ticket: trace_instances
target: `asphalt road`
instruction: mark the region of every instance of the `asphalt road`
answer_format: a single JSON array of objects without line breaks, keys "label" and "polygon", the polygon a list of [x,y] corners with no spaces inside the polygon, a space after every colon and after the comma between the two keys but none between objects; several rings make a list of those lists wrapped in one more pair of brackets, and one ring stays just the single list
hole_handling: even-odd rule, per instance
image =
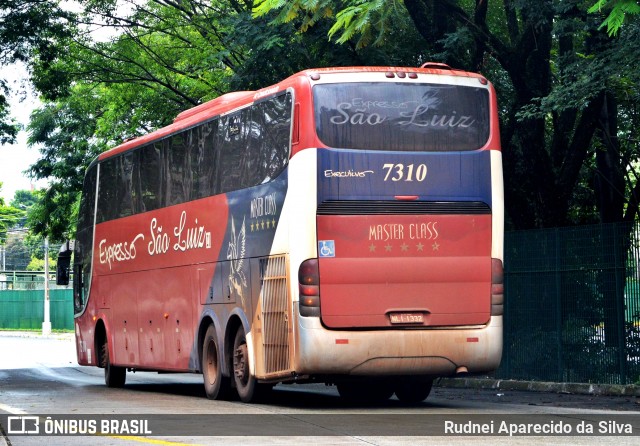
[{"label": "asphalt road", "polygon": [[[109,389],[104,386],[102,369],[77,366],[72,335],[44,338],[33,335],[24,337],[0,331],[0,446],[41,445],[43,441],[52,445],[95,444],[99,445],[156,444],[174,445],[195,444],[299,444],[303,443],[348,445],[435,444],[549,444],[640,444],[640,405],[636,397],[613,397],[534,392],[508,392],[487,390],[435,388],[426,402],[416,406],[407,406],[394,399],[374,406],[359,406],[347,403],[339,397],[335,388],[322,385],[278,385],[267,400],[259,404],[246,404],[239,401],[210,401],[205,398],[201,375],[180,374],[128,373],[125,389]],[[17,435],[21,421],[27,431],[37,422],[39,429],[67,433],[75,426],[91,432],[85,436]],[[570,434],[533,436],[516,431],[514,436],[508,436],[500,429],[537,429],[570,429]],[[440,436],[447,428],[450,433],[493,432],[493,436]],[[577,433],[581,427],[594,430],[593,436]],[[101,423],[115,423],[101,435]],[[630,427],[634,436],[611,434],[625,434]]]}]

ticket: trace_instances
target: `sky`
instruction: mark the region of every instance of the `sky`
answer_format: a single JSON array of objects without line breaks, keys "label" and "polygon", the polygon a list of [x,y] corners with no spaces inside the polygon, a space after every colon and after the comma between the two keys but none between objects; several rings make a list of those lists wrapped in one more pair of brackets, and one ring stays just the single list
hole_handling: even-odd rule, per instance
[{"label": "sky", "polygon": [[[47,185],[46,181],[35,182],[27,177],[24,173],[40,157],[37,147],[28,147],[26,142],[27,138],[27,132],[23,131],[19,134],[17,143],[13,145],[0,145],[0,180],[3,184],[0,194],[8,205],[13,198],[16,190],[27,190],[45,188]],[[31,91],[26,91],[26,97],[22,98],[16,93],[25,89],[20,87],[22,80],[28,78],[26,68],[22,65],[12,65],[7,67],[0,67],[0,78],[6,79],[14,94],[10,99],[12,107],[12,116],[25,127],[28,123],[30,113],[40,105],[38,98],[33,95]],[[102,27],[97,25],[88,29],[94,41],[106,41],[112,38],[118,31],[108,26]],[[120,13],[125,14],[132,9],[131,4],[136,2],[124,1],[118,1]],[[79,11],[82,6],[72,1],[65,1],[60,4],[72,11]]]},{"label": "sky", "polygon": [[[46,187],[46,182],[40,181],[35,183],[23,173],[40,157],[37,147],[27,147],[27,135],[26,131],[21,131],[16,144],[10,145],[0,145],[0,180],[3,184],[0,193],[7,205],[13,198],[16,190],[28,190]],[[17,91],[24,90],[20,86],[21,80],[26,78],[26,70],[23,66],[14,65],[0,68],[0,77],[5,78],[12,90],[10,100],[12,117],[24,126],[28,124],[30,112],[39,105],[38,99],[29,92],[21,96]]]}]

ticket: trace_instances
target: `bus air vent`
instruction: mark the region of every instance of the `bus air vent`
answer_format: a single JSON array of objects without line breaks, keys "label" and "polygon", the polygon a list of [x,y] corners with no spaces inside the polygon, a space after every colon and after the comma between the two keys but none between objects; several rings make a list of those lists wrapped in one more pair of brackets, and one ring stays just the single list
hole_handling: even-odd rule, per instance
[{"label": "bus air vent", "polygon": [[465,202],[438,202],[416,201],[378,201],[356,200],[338,201],[328,200],[321,203],[318,207],[317,215],[402,215],[443,214],[466,215],[491,214],[491,209],[486,203],[477,201]]},{"label": "bus air vent", "polygon": [[262,343],[265,371],[267,375],[273,374],[280,375],[285,372],[289,371],[290,345],[290,318],[288,302],[287,267],[287,260],[285,255],[260,258],[261,286],[260,296],[262,312]]},{"label": "bus air vent", "polygon": [[432,62],[427,62],[420,66],[422,67],[419,68],[428,69],[436,69],[451,70],[450,66],[444,63]]}]

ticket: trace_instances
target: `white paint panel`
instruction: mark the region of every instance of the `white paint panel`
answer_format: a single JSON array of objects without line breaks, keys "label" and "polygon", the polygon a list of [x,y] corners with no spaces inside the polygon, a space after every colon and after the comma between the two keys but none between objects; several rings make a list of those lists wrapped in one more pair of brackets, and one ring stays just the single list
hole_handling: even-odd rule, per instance
[{"label": "white paint panel", "polygon": [[505,216],[504,209],[504,186],[503,181],[502,152],[495,150],[490,150],[491,170],[492,204],[492,258],[503,260],[504,254],[504,220]]},{"label": "white paint panel", "polygon": [[317,149],[305,149],[294,156],[289,162],[288,187],[279,222],[275,235],[271,252],[272,256],[289,252],[293,278],[290,279],[291,295],[294,301],[298,301],[297,267],[306,259],[317,257],[316,232],[317,186]]}]

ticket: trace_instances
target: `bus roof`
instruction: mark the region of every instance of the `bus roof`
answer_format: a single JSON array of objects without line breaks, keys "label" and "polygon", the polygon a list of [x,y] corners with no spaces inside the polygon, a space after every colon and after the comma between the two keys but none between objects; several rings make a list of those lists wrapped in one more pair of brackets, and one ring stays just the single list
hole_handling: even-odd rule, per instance
[{"label": "bus roof", "polygon": [[291,85],[301,78],[308,78],[316,81],[319,76],[326,74],[371,73],[382,72],[389,78],[399,77],[403,78],[412,74],[425,74],[444,75],[477,78],[486,83],[485,77],[479,74],[451,68],[447,64],[429,62],[424,64],[419,68],[414,67],[366,66],[318,68],[304,70],[293,75],[276,84],[254,91],[241,91],[228,93],[179,113],[171,124],[145,135],[128,140],[117,146],[99,155],[97,160],[102,160],[118,154],[169,136],[177,132],[191,127],[199,123],[249,104],[260,98],[265,97],[285,89],[279,87],[284,84]]}]

